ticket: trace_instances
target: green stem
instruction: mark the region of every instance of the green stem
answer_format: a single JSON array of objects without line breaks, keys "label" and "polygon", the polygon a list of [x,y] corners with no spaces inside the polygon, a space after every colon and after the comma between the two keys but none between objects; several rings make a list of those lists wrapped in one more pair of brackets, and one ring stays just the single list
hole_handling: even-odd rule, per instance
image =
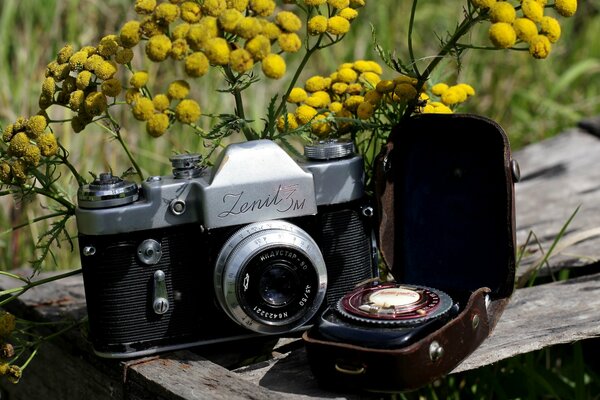
[{"label": "green stem", "polygon": [[267,136],[267,133],[272,131],[277,119],[282,113],[285,108],[288,96],[298,80],[300,75],[305,67],[308,61],[314,52],[320,49],[320,44],[324,35],[320,34],[313,47],[308,47],[306,52],[301,61],[285,92],[275,113],[273,119],[269,121],[265,128],[263,132],[263,137]]},{"label": "green stem", "polygon": [[417,6],[418,0],[413,0],[410,17],[409,27],[408,34],[408,47],[410,60],[410,64],[412,67],[415,77],[419,77],[420,75],[414,54],[412,36],[414,25],[414,21],[416,13]]},{"label": "green stem", "polygon": [[64,155],[60,155],[60,153],[58,156],[63,164],[68,168],[71,173],[76,179],[79,187],[83,186],[86,183],[82,176],[81,176],[77,170],[68,160],[68,152],[59,142],[59,146],[63,151]]},{"label": "green stem", "polygon": [[120,132],[119,126],[117,122],[107,110],[106,116],[113,125],[113,129],[110,128],[102,124],[97,124],[100,126],[114,135],[114,136],[118,141],[125,152],[129,160],[132,164],[135,170],[141,181],[144,181],[144,176],[138,164],[129,149]]},{"label": "green stem", "polygon": [[[234,97],[236,108],[235,112],[237,117],[242,120],[246,122],[242,96],[241,93],[241,89],[237,86],[238,78],[233,73],[233,72],[229,66],[225,66],[224,69],[225,74],[230,83],[231,92]],[[247,141],[258,139],[256,133],[244,122],[242,129],[243,133]]]},{"label": "green stem", "polygon": [[[66,215],[69,213],[65,212],[55,212],[57,213],[50,214],[35,218],[33,220],[17,225],[16,225],[5,231],[0,234],[3,234],[17,230],[25,227],[31,224],[31,223],[35,223],[48,219],[54,218],[60,216]],[[1,271],[0,271],[1,274],[3,272]]]},{"label": "green stem", "polygon": [[11,295],[11,296],[1,301],[0,302],[0,307],[7,303],[13,300],[24,293],[30,289],[40,285],[61,279],[81,273],[82,269],[77,269],[65,273],[56,275],[46,278],[35,281],[28,281],[27,285],[22,286],[0,291],[0,297]]}]

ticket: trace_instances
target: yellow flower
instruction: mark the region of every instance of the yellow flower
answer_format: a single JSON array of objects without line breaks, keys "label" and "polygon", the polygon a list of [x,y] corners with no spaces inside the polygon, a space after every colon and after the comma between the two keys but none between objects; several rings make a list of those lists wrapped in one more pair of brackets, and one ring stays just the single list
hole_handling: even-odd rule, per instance
[{"label": "yellow flower", "polygon": [[490,10],[490,18],[493,23],[500,22],[512,23],[516,18],[516,11],[513,5],[506,1],[499,1],[492,6]]},{"label": "yellow flower", "polygon": [[538,28],[534,22],[527,18],[517,18],[513,23],[513,27],[515,31],[518,38],[523,41],[528,43],[534,38],[538,35]]},{"label": "yellow flower", "polygon": [[50,157],[55,155],[58,151],[58,144],[56,138],[54,134],[50,132],[45,132],[39,136],[36,143],[39,148],[43,157]]},{"label": "yellow flower", "polygon": [[325,4],[327,0],[304,0],[304,3],[309,6],[317,6]]},{"label": "yellow flower", "polygon": [[350,2],[348,1],[350,0],[327,0],[327,3],[331,6],[336,9],[343,9],[349,7]]},{"label": "yellow flower", "polygon": [[202,76],[208,72],[209,66],[209,61],[205,54],[201,52],[196,52],[186,57],[184,66],[186,74],[191,77],[198,77]]},{"label": "yellow flower", "polygon": [[119,64],[126,64],[130,63],[133,58],[133,51],[129,48],[121,48],[123,49],[119,49],[115,55],[115,61]]},{"label": "yellow flower", "polygon": [[554,6],[557,12],[561,15],[565,17],[570,17],[576,13],[578,4],[577,5],[577,0],[556,0]]},{"label": "yellow flower", "polygon": [[516,33],[514,29],[510,24],[502,22],[498,22],[491,25],[489,31],[489,35],[490,39],[495,46],[499,48],[510,48],[515,44],[516,40]]},{"label": "yellow flower", "polygon": [[151,14],[156,6],[156,0],[136,0],[134,8],[136,13],[141,14]]},{"label": "yellow flower", "polygon": [[171,58],[175,59],[176,60],[183,60],[187,54],[189,50],[188,42],[184,39],[177,39],[173,41],[172,40],[172,44],[170,54]]},{"label": "yellow flower", "polygon": [[171,23],[175,21],[179,17],[180,9],[176,4],[164,3],[160,3],[162,4],[157,5],[154,11],[154,17],[157,22],[162,25]]},{"label": "yellow flower", "polygon": [[374,114],[375,109],[375,105],[370,102],[366,101],[358,105],[357,112],[356,110],[358,118],[365,120],[371,118]]},{"label": "yellow flower", "polygon": [[337,114],[337,113],[341,112],[343,108],[343,104],[340,102],[336,101],[329,103],[328,109],[332,112]]},{"label": "yellow flower", "polygon": [[68,77],[71,70],[70,69],[69,63],[63,63],[65,64],[60,64],[55,66],[53,70],[53,77],[54,77],[56,81],[61,81]]},{"label": "yellow flower", "polygon": [[143,87],[147,84],[149,77],[147,72],[145,71],[138,71],[134,73],[130,79],[130,85],[134,88],[139,89]]},{"label": "yellow flower", "polygon": [[358,81],[367,83],[368,88],[369,87],[374,87],[379,83],[381,79],[379,75],[373,72],[364,72],[359,75]]},{"label": "yellow flower", "polygon": [[109,61],[102,61],[95,70],[95,72],[96,76],[102,80],[106,80],[111,78],[116,74],[117,70],[116,66],[112,63]]},{"label": "yellow flower", "polygon": [[[0,162],[0,182],[7,183],[7,184],[11,182],[12,178],[12,172],[10,164],[4,161]],[[1,372],[0,370],[0,376],[2,373]]]},{"label": "yellow flower", "polygon": [[234,49],[230,54],[229,64],[234,71],[241,73],[251,70],[254,64],[254,60],[250,52],[242,48]]},{"label": "yellow flower", "polygon": [[86,113],[92,116],[96,116],[102,114],[107,108],[107,100],[105,96],[102,92],[92,92],[86,96],[85,103],[84,101],[84,106]]},{"label": "yellow flower", "polygon": [[270,54],[271,48],[270,40],[265,36],[260,33],[246,43],[245,48],[252,55],[255,60],[261,60]]},{"label": "yellow flower", "polygon": [[329,82],[325,77],[318,75],[310,77],[306,81],[304,87],[306,91],[311,92],[321,91],[326,90],[329,86]]},{"label": "yellow flower", "polygon": [[274,12],[276,5],[273,0],[250,0],[249,4],[251,9],[256,14],[260,16],[265,17],[270,16]]},{"label": "yellow flower", "polygon": [[284,31],[291,32],[296,32],[301,29],[302,23],[299,17],[295,14],[291,12],[287,11],[282,11],[277,14],[276,18],[276,22]]},{"label": "yellow flower", "polygon": [[551,43],[547,36],[542,35],[538,35],[531,40],[530,44],[529,51],[532,56],[537,59],[542,59],[546,58],[549,54],[551,50]]},{"label": "yellow flower", "polygon": [[227,32],[232,33],[234,32],[238,24],[245,16],[239,11],[235,9],[231,8],[224,11],[218,16],[218,21],[222,29]]},{"label": "yellow flower", "polygon": [[354,95],[355,94],[360,94],[362,93],[364,88],[363,87],[360,83],[349,83],[346,89],[346,94]]},{"label": "yellow flower", "polygon": [[204,0],[202,7],[204,13],[211,16],[216,17],[222,13],[227,8],[227,4],[225,0]]},{"label": "yellow flower", "polygon": [[467,95],[467,96],[471,96],[475,95],[475,91],[473,87],[471,85],[464,83],[458,83],[460,84],[455,85],[463,90],[464,90]]},{"label": "yellow flower", "polygon": [[146,46],[146,53],[148,57],[151,61],[157,62],[164,61],[168,56],[172,46],[172,43],[168,36],[161,34],[160,35],[156,35],[150,38]]},{"label": "yellow flower", "polygon": [[30,137],[34,139],[44,132],[47,126],[47,118],[43,115],[36,115],[29,118],[27,122],[27,131]]},{"label": "yellow flower", "polygon": [[16,131],[13,124],[9,124],[4,128],[2,138],[3,141],[8,143],[13,137],[16,132]]},{"label": "yellow flower", "polygon": [[312,133],[320,137],[324,137],[328,135],[332,131],[332,127],[330,122],[326,120],[326,116],[321,114],[316,116],[313,120],[311,124],[311,129]]},{"label": "yellow flower", "polygon": [[109,97],[114,97],[118,96],[121,92],[122,88],[120,81],[117,79],[113,78],[103,82],[101,85],[101,90],[103,94]]},{"label": "yellow flower", "polygon": [[86,61],[88,57],[87,52],[83,51],[78,51],[73,54],[69,59],[69,60],[68,64],[71,71],[79,71],[83,69],[84,67],[85,61]]},{"label": "yellow flower", "polygon": [[11,172],[16,181],[22,183],[26,181],[27,177],[27,164],[21,159],[17,159],[12,163],[11,168]]},{"label": "yellow flower", "polygon": [[290,92],[287,98],[287,101],[291,103],[300,103],[305,101],[308,97],[308,95],[304,89],[298,87],[294,87]]},{"label": "yellow flower", "polygon": [[139,21],[132,20],[125,23],[121,29],[120,34],[120,41],[122,46],[126,48],[131,48],[138,44],[141,39],[141,32],[140,25]]},{"label": "yellow flower", "polygon": [[92,73],[89,71],[85,70],[80,72],[77,76],[76,81],[76,85],[77,89],[83,90],[87,88],[90,84],[92,77]]},{"label": "yellow flower", "polygon": [[149,135],[156,138],[161,136],[165,133],[169,126],[169,118],[166,114],[162,113],[156,113],[158,114],[153,114],[146,124],[146,130]]},{"label": "yellow flower", "polygon": [[54,95],[56,90],[56,86],[55,79],[51,77],[46,77],[48,78],[45,78],[42,84],[42,94],[50,97]]},{"label": "yellow flower", "polygon": [[210,39],[206,42],[205,49],[205,54],[211,64],[216,65],[227,65],[229,62],[230,49],[229,48],[229,43],[223,38],[218,37]]},{"label": "yellow flower", "polygon": [[260,20],[264,22],[262,22],[262,34],[269,38],[271,40],[276,40],[282,32],[281,30],[275,23],[269,22],[265,20]]},{"label": "yellow flower", "polygon": [[309,19],[307,26],[309,34],[314,35],[318,35],[323,33],[327,31],[328,21],[327,17],[321,15],[317,15]]},{"label": "yellow flower", "polygon": [[95,72],[95,71],[105,60],[103,57],[97,54],[96,54],[89,56],[84,65],[84,69],[89,71],[91,72]]},{"label": "yellow flower", "polygon": [[560,38],[561,34],[561,27],[559,23],[556,19],[549,16],[542,17],[540,24],[540,33],[541,33],[548,37],[551,43],[555,43]]},{"label": "yellow flower", "polygon": [[180,102],[177,106],[175,110],[175,117],[181,122],[185,124],[189,124],[193,123],[200,117],[201,113],[200,107],[197,102],[191,99],[185,99]]},{"label": "yellow flower", "polygon": [[379,91],[375,90],[371,90],[366,93],[364,97],[366,102],[368,102],[374,105],[375,105],[379,104],[383,96]]},{"label": "yellow flower", "polygon": [[125,100],[127,104],[132,105],[138,98],[142,96],[141,91],[140,93],[139,89],[133,88],[131,88],[126,91],[125,96]]},{"label": "yellow flower", "polygon": [[329,18],[327,22],[327,32],[333,35],[343,35],[348,32],[350,28],[350,24],[348,20],[342,17],[338,16],[334,16]]},{"label": "yellow flower", "polygon": [[77,90],[75,91],[74,91],[70,94],[69,103],[68,103],[71,108],[75,111],[79,111],[81,106],[83,105],[85,98],[85,94],[83,90]]},{"label": "yellow flower", "polygon": [[373,61],[369,60],[357,60],[352,64],[352,68],[359,72],[363,73],[366,72],[371,72],[379,75],[382,74],[382,70],[381,66],[377,63]]},{"label": "yellow flower", "polygon": [[350,7],[355,8],[360,8],[365,6],[366,2],[366,0],[350,0]]},{"label": "yellow flower", "polygon": [[389,80],[383,80],[379,82],[378,82],[375,88],[378,92],[383,94],[392,92],[394,90],[395,84],[393,81]]},{"label": "yellow flower", "polygon": [[278,38],[278,43],[282,51],[290,53],[294,53],[300,50],[302,46],[302,42],[299,36],[295,33],[282,33]]},{"label": "yellow flower", "polygon": [[442,103],[448,106],[458,104],[466,101],[467,97],[467,93],[462,87],[458,86],[452,86],[445,91],[444,92],[441,97]]},{"label": "yellow flower", "polygon": [[148,17],[141,21],[140,28],[144,36],[149,38],[156,35],[165,34],[167,30],[167,26],[158,24],[152,17]]},{"label": "yellow flower", "polygon": [[186,39],[187,36],[189,32],[191,25],[187,23],[183,23],[176,25],[173,29],[171,33],[172,37],[173,40],[182,39]]},{"label": "yellow flower", "polygon": [[[103,37],[98,45],[97,50],[98,54],[106,58],[114,55],[119,48],[118,37],[115,35],[108,35]],[[87,52],[86,55],[87,57]]]},{"label": "yellow flower", "polygon": [[344,107],[348,110],[354,112],[355,112],[359,105],[364,102],[364,97],[359,95],[352,95],[347,98],[343,103]]},{"label": "yellow flower", "polygon": [[316,91],[311,96],[306,99],[304,103],[314,108],[325,108],[331,101],[330,97],[328,93],[324,91]]},{"label": "yellow flower", "polygon": [[155,111],[162,112],[169,108],[170,104],[170,98],[166,95],[161,93],[154,96],[152,100]]},{"label": "yellow flower", "polygon": [[337,79],[339,81],[347,83],[351,83],[355,82],[358,78],[358,73],[351,68],[349,68],[345,67],[338,70]]},{"label": "yellow flower", "polygon": [[394,89],[394,94],[398,97],[399,101],[403,102],[412,100],[417,97],[417,92],[415,88],[412,84],[406,83],[401,83],[396,85]]},{"label": "yellow flower", "polygon": [[226,0],[228,8],[238,10],[236,11],[244,12],[248,6],[249,2],[249,0]]},{"label": "yellow flower", "polygon": [[276,79],[280,79],[285,74],[286,70],[286,65],[284,59],[280,55],[276,54],[268,54],[262,61],[262,70],[265,75],[269,78]]},{"label": "yellow flower", "polygon": [[197,51],[202,49],[207,41],[211,39],[219,36],[218,21],[216,17],[206,16],[201,19],[199,23],[191,25],[188,33],[186,38],[191,48]]},{"label": "yellow flower", "polygon": [[276,126],[279,132],[283,132],[296,129],[299,127],[298,122],[296,119],[295,115],[291,113],[287,113],[284,117],[284,115],[280,116],[277,120]]},{"label": "yellow flower", "polygon": [[9,145],[8,150],[8,154],[19,157],[23,156],[25,152],[27,147],[30,143],[29,137],[27,136],[25,132],[17,132],[12,138]]},{"label": "yellow flower", "polygon": [[348,86],[348,84],[344,82],[336,82],[331,85],[331,91],[335,94],[339,95],[343,95],[347,90]]},{"label": "yellow flower", "polygon": [[56,61],[59,64],[63,64],[68,62],[74,51],[72,45],[68,44],[67,44],[62,48],[60,49],[57,56]]},{"label": "yellow flower", "polygon": [[295,114],[295,116],[298,121],[299,122],[304,125],[314,118],[317,114],[317,110],[310,106],[306,105],[301,105],[296,109]]},{"label": "yellow flower", "polygon": [[22,157],[23,161],[30,167],[34,167],[38,166],[40,161],[41,155],[40,149],[35,145],[33,144],[29,144],[26,148],[24,153]]},{"label": "yellow flower", "polygon": [[358,12],[354,9],[349,7],[343,9],[339,11],[337,15],[349,21],[353,21],[358,15]]},{"label": "yellow flower", "polygon": [[146,121],[150,119],[154,113],[154,106],[152,100],[146,97],[141,96],[135,100],[132,104],[132,112],[135,119],[142,121]]},{"label": "yellow flower", "polygon": [[254,17],[245,17],[241,20],[240,20],[235,30],[237,35],[245,39],[251,39],[258,35],[262,32],[262,26],[258,19]]},{"label": "yellow flower", "polygon": [[487,9],[492,7],[496,2],[496,0],[471,0],[471,2],[475,7],[480,8]]},{"label": "yellow flower", "polygon": [[171,99],[175,99],[179,100],[183,99],[188,96],[190,88],[189,84],[184,80],[177,80],[173,82],[168,86],[167,94]]},{"label": "yellow flower", "polygon": [[180,11],[180,16],[182,20],[188,23],[195,23],[199,21],[202,15],[200,6],[198,3],[191,1],[186,1],[180,5],[181,13]]},{"label": "yellow flower", "polygon": [[543,6],[539,4],[536,0],[523,0],[521,6],[522,11],[525,17],[530,19],[535,22],[540,22],[544,14],[544,10]]}]

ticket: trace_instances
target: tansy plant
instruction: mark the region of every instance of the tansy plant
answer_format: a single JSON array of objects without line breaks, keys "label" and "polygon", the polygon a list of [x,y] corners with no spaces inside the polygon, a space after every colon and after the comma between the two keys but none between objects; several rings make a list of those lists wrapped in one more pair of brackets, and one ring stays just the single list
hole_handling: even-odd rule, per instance
[{"label": "tansy plant", "polygon": [[[459,105],[475,95],[475,89],[465,82],[432,82],[432,75],[447,58],[459,59],[468,50],[504,50],[528,51],[536,60],[548,57],[561,32],[559,18],[573,16],[577,7],[577,0],[466,0],[455,4],[464,11],[454,30],[442,38],[438,54],[418,55],[412,39],[419,2],[412,0],[406,47],[394,51],[381,48],[377,41],[377,29],[373,28],[373,45],[382,60],[340,60],[336,69],[307,77],[303,73],[312,56],[340,42],[357,22],[364,7],[390,7],[389,2],[358,0],[132,0],[136,17],[124,23],[119,31],[108,34],[96,43],[78,48],[71,44],[65,44],[47,66],[41,85],[38,114],[20,118],[4,127],[0,147],[0,195],[14,195],[26,198],[42,196],[50,200],[50,205],[29,223],[49,220],[51,227],[38,238],[38,256],[32,265],[37,271],[53,251],[76,235],[68,231],[67,221],[74,215],[76,203],[57,183],[63,174],[70,174],[80,186],[92,180],[72,162],[69,151],[52,128],[57,124],[69,124],[74,135],[92,124],[100,127],[120,145],[131,165],[127,172],[141,180],[145,177],[128,145],[135,135],[125,136],[118,116],[128,115],[144,123],[146,134],[158,140],[165,135],[176,135],[186,125],[209,154],[220,147],[223,139],[239,131],[246,140],[271,139],[296,153],[293,142],[345,137],[354,140],[369,169],[373,158],[393,126],[404,118],[423,113],[452,113]],[[245,94],[253,86],[266,84],[269,80],[284,80],[283,91],[272,96],[261,123],[246,116]],[[0,341],[5,344],[15,341],[21,349],[28,346],[36,349],[42,339],[14,340],[12,332],[24,332],[8,313],[0,316]],[[21,353],[8,352],[1,355],[0,372],[16,382],[30,358],[18,368]],[[4,304],[39,283],[5,272],[11,278],[21,281],[22,286],[1,292]],[[216,93],[202,93],[205,76],[212,70],[220,71],[222,89]],[[478,24],[489,25],[489,43],[469,43],[469,32]],[[153,79],[152,64],[162,64],[178,76],[166,83]],[[219,110],[219,96],[232,96],[234,108],[227,111]],[[52,118],[54,108],[68,109],[69,118],[59,120]],[[290,72],[287,61],[291,53],[296,53],[297,66]],[[204,129],[200,118],[207,118],[212,128]],[[124,107],[128,113],[116,113]]]}]

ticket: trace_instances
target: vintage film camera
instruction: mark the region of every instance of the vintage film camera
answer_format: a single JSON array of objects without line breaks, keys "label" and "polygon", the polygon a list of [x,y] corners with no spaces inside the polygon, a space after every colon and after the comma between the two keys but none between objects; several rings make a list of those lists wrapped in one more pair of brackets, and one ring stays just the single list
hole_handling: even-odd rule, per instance
[{"label": "vintage film camera", "polygon": [[305,147],[305,160],[297,162],[272,141],[260,140],[229,145],[212,168],[203,168],[197,155],[172,156],[173,175],[150,177],[139,186],[106,173],[78,191],[79,206],[76,212],[81,257],[92,344],[97,355],[115,358],[139,356],[156,352],[268,334],[283,334],[302,329],[313,322],[317,313],[329,304],[334,304],[358,283],[377,275],[376,251],[371,219],[373,211],[365,197],[363,159],[354,154],[351,142],[327,142]]}]

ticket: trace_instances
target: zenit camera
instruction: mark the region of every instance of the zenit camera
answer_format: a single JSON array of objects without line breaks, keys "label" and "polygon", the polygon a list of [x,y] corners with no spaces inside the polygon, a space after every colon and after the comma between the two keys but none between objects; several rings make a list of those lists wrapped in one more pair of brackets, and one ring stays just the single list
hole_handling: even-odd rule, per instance
[{"label": "zenit camera", "polygon": [[168,350],[268,334],[283,334],[302,329],[312,323],[317,312],[336,302],[358,283],[376,275],[375,247],[370,219],[373,212],[365,197],[363,159],[355,154],[352,143],[331,141],[305,147],[305,158],[297,162],[272,141],[260,140],[227,146],[212,168],[203,168],[200,156],[186,154],[172,157],[173,175],[151,177],[139,185],[105,173],[79,190],[77,216],[79,243],[92,343],[97,355],[114,358],[137,356]]}]

